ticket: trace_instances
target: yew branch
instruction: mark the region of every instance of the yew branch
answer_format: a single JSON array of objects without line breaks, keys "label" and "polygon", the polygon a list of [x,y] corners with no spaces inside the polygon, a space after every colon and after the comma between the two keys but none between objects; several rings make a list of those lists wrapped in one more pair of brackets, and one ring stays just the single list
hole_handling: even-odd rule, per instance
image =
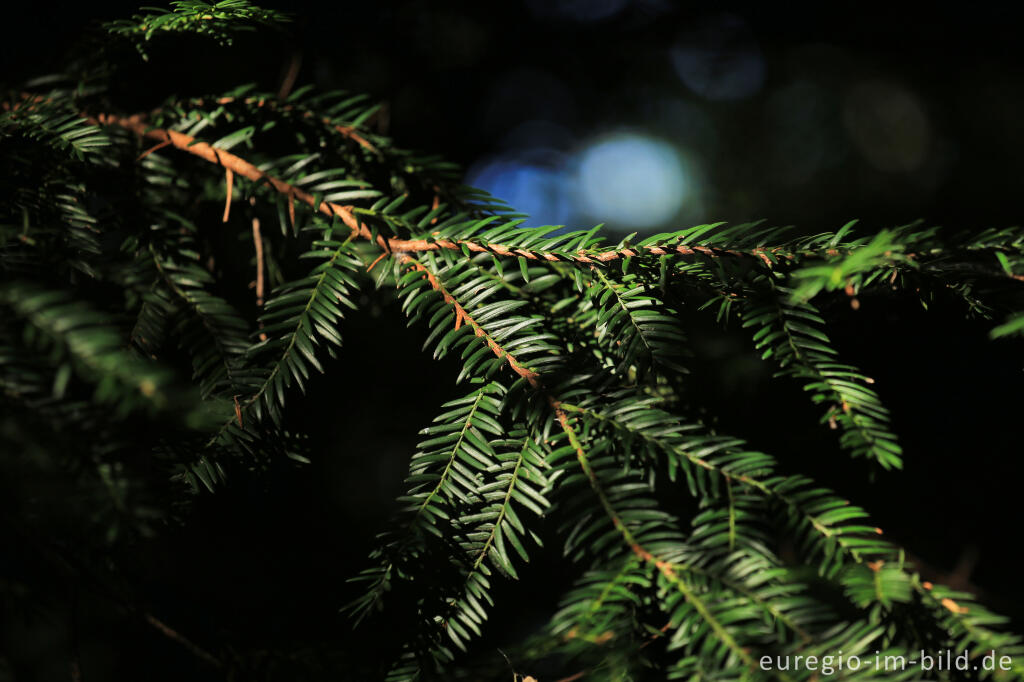
[{"label": "yew branch", "polygon": [[312,195],[280,179],[265,173],[243,158],[177,131],[150,127],[142,115],[122,116],[100,114],[88,120],[97,124],[126,128],[141,137],[155,140],[163,146],[170,145],[220,166],[252,181],[266,183],[289,200],[289,216],[294,210],[294,202],[299,201],[330,217],[336,216],[359,237],[375,243],[386,252],[421,252],[465,249],[472,253],[484,253],[507,257],[521,257],[528,260],[588,264],[606,263],[626,258],[647,255],[701,255],[709,257],[754,257],[771,263],[768,253],[788,260],[797,257],[779,248],[768,249],[759,248],[748,251],[702,246],[674,245],[653,245],[597,251],[580,250],[575,253],[533,250],[493,243],[482,243],[470,240],[436,239],[406,239],[374,237],[370,229],[359,221],[350,205],[345,206],[330,202],[317,202]]},{"label": "yew branch", "polygon": [[404,253],[397,254],[401,264],[423,273],[431,287],[442,295],[446,304],[451,305],[456,315],[455,326],[456,330],[465,324],[473,329],[476,336],[482,338],[497,357],[506,359],[513,371],[528,382],[535,389],[541,389],[540,376],[536,372],[524,366],[510,353],[504,350],[497,341],[486,332],[483,328],[447,290],[435,275],[421,263],[413,257]]}]

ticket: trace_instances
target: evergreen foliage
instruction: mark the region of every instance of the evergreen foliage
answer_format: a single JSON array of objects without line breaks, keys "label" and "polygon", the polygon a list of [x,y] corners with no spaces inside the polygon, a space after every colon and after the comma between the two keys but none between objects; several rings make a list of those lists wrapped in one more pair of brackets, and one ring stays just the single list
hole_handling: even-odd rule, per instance
[{"label": "evergreen foliage", "polygon": [[[742,330],[784,381],[801,384],[846,453],[880,470],[902,467],[895,426],[872,379],[839,355],[819,305],[895,289],[928,302],[953,291],[968,314],[992,318],[993,338],[1024,331],[1024,231],[1016,227],[960,236],[914,224],[869,235],[852,226],[805,238],[757,225],[713,224],[609,244],[600,229],[521,228],[522,217],[496,198],[458,184],[454,166],[400,149],[370,126],[376,107],[363,96],[300,89],[284,99],[246,87],[201,98],[171,98],[155,111],[119,113],[105,97],[102,76],[73,74],[5,94],[1,116],[0,374],[5,470],[71,468],[85,481],[104,482],[75,503],[92,525],[96,546],[113,547],[122,533],[149,533],[178,516],[191,495],[216,493],[233,468],[315,457],[288,418],[291,400],[322,375],[332,358],[346,359],[339,321],[360,312],[360,291],[391,291],[430,354],[458,359],[464,396],[440,406],[411,459],[398,511],[354,581],[360,595],[344,611],[359,628],[373,628],[381,610],[400,613],[408,629],[383,669],[359,674],[393,680],[497,674],[473,672],[472,642],[489,627],[495,583],[519,579],[538,552],[562,553],[579,572],[545,627],[514,652],[515,670],[525,675],[536,660],[558,661],[566,676],[583,669],[594,679],[819,679],[814,671],[762,672],[761,656],[893,653],[943,648],[1014,656],[1013,670],[978,673],[984,679],[1024,679],[1024,644],[972,596],[927,583],[861,509],[716,427],[687,388],[689,315],[700,314]],[[211,5],[193,2],[106,26],[111,36],[141,43],[161,33],[196,32],[222,39],[236,28],[281,18],[238,0]],[[862,670],[840,676],[909,679],[911,673]],[[558,529],[542,548],[541,523]]]}]

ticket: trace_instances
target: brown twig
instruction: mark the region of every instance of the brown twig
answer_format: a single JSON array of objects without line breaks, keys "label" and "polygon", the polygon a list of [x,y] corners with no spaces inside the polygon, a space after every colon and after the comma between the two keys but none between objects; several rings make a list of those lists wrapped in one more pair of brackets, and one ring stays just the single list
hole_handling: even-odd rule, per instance
[{"label": "brown twig", "polygon": [[373,270],[374,267],[384,258],[389,255],[386,251],[380,254],[367,268],[367,273]]},{"label": "brown twig", "polygon": [[451,306],[455,312],[455,328],[458,329],[464,323],[472,328],[476,336],[482,338],[488,346],[497,357],[506,359],[514,372],[524,379],[534,388],[541,388],[540,378],[537,373],[524,366],[510,353],[504,350],[461,305],[447,290],[434,274],[416,259],[404,253],[397,254],[402,264],[422,273],[432,287],[443,296],[445,303]]},{"label": "brown twig", "polygon": [[[294,227],[295,221],[294,201],[298,200],[329,216],[337,216],[360,237],[373,241],[389,252],[417,252],[465,249],[472,253],[486,253],[497,256],[523,258],[529,260],[594,265],[644,255],[700,255],[711,258],[732,257],[752,257],[772,268],[776,259],[792,261],[802,256],[820,255],[818,251],[791,252],[784,247],[760,247],[744,250],[697,245],[669,244],[587,251],[581,250],[574,253],[541,251],[471,240],[373,238],[370,230],[353,215],[353,207],[324,202],[317,204],[311,195],[283,181],[263,173],[243,159],[222,150],[215,150],[206,143],[196,142],[194,138],[174,131],[149,128],[140,114],[127,117],[100,114],[87,118],[90,122],[127,128],[141,136],[159,140],[158,144],[144,153],[140,158],[165,146],[172,145],[238,172],[241,166],[250,171],[242,174],[250,179],[267,182],[277,191],[289,197],[289,220]],[[374,153],[381,153],[351,127],[337,125],[325,116],[321,121]],[[274,101],[261,98],[240,98],[225,97],[215,100],[219,105],[238,101],[258,107],[275,105]],[[22,99],[32,106],[43,98],[22,93]],[[845,251],[829,247],[823,252],[830,257],[841,255]],[[1017,281],[1024,281],[1024,275],[1008,272],[1007,276]],[[4,103],[4,109],[17,109],[21,104]],[[918,258],[919,254],[909,253],[903,256],[907,261]],[[302,118],[313,118],[313,112],[305,111]],[[286,111],[293,109],[293,105],[282,105],[280,109]],[[201,106],[205,100],[191,100]],[[860,305],[854,298],[854,308]]]},{"label": "brown twig", "polygon": [[675,581],[678,577],[675,572],[675,566],[670,562],[659,559],[637,541],[607,500],[597,477],[590,465],[582,444],[579,440],[566,412],[562,407],[560,402],[553,397],[549,397],[549,403],[555,411],[556,418],[575,451],[579,462],[591,485],[596,491],[607,514],[611,519],[614,526],[621,534],[632,552],[640,559],[651,564],[671,581]]},{"label": "brown twig", "polygon": [[227,151],[215,148],[188,135],[176,131],[149,127],[141,115],[125,117],[106,114],[100,114],[89,120],[104,125],[114,125],[128,129],[140,136],[168,143],[179,149],[221,166],[257,183],[265,183],[287,198],[289,205],[289,219],[294,224],[294,202],[301,202],[330,217],[337,217],[360,237],[376,243],[383,249],[394,252],[419,252],[466,249],[473,253],[487,253],[498,256],[526,258],[526,260],[591,264],[605,263],[639,255],[702,255],[710,257],[734,256],[763,258],[769,260],[768,254],[787,259],[796,258],[794,254],[782,253],[782,248],[766,249],[761,247],[748,251],[702,246],[674,245],[650,245],[642,247],[630,247],[597,252],[581,250],[574,254],[532,250],[492,243],[486,244],[468,240],[434,239],[401,239],[376,236],[356,218],[352,207],[324,201],[317,203],[312,195],[284,181],[263,172],[247,161]]},{"label": "brown twig", "polygon": [[[275,190],[289,197],[289,219],[294,228],[295,220],[294,200],[298,200],[329,216],[337,216],[360,237],[374,241],[388,252],[418,252],[465,249],[472,253],[486,253],[497,256],[523,258],[529,260],[594,265],[645,255],[700,255],[711,258],[734,257],[753,257],[771,269],[777,259],[792,261],[802,256],[820,255],[820,251],[791,252],[784,247],[760,247],[744,250],[698,245],[668,244],[586,251],[582,250],[572,253],[533,250],[493,243],[482,243],[473,240],[373,238],[369,230],[353,214],[353,207],[324,202],[317,205],[311,195],[283,181],[264,174],[243,159],[220,149],[211,154],[209,144],[195,142],[194,138],[175,131],[148,128],[142,115],[123,117],[101,114],[88,118],[89,122],[126,127],[141,136],[159,140],[158,144],[142,154],[140,158],[168,145],[193,153],[238,172],[238,166],[244,166],[252,172],[242,174],[249,178],[268,182]],[[343,135],[376,153],[381,153],[352,127],[336,125],[325,116],[322,121]],[[261,98],[240,98],[225,97],[215,100],[219,105],[238,101],[258,107],[275,105],[274,101]],[[841,255],[845,251],[830,247],[823,252],[830,257]],[[22,100],[33,103],[44,98],[22,94]],[[1007,276],[1017,281],[1024,281],[1024,275],[1008,272]],[[902,257],[914,261],[920,254],[908,253]],[[21,105],[4,103],[4,109],[16,109]],[[286,111],[294,109],[293,105],[282,105],[280,109]],[[310,110],[302,114],[305,119],[315,116]],[[433,207],[439,206],[439,196],[435,196]],[[859,301],[853,299],[852,305],[859,308]],[[191,100],[201,106],[205,100]],[[206,147],[200,153],[195,148],[201,146]]]},{"label": "brown twig", "polygon": [[208,663],[212,666],[218,668],[223,668],[224,664],[217,658],[197,645],[187,638],[168,626],[150,613],[141,614],[145,621],[163,634],[168,638],[176,642],[188,650],[196,657]]},{"label": "brown twig", "polygon": [[137,162],[145,158],[149,155],[165,147],[170,145],[170,141],[163,141],[151,147],[139,155],[136,159]]},{"label": "brown twig", "polygon": [[[289,218],[294,223],[294,201],[299,201],[331,217],[336,216],[361,237],[375,242],[381,247],[394,252],[413,252],[467,249],[472,252],[524,258],[529,260],[568,261],[589,264],[607,262],[639,255],[644,252],[654,255],[676,254],[683,255],[701,254],[711,257],[725,255],[766,257],[767,253],[775,253],[781,249],[755,249],[749,252],[714,247],[677,245],[673,246],[652,245],[638,248],[626,248],[588,254],[582,250],[573,255],[531,250],[497,244],[482,244],[472,241],[440,239],[430,241],[423,239],[410,240],[373,236],[370,230],[355,217],[352,206],[344,206],[329,202],[317,203],[312,195],[284,181],[264,173],[247,161],[227,151],[215,148],[188,135],[175,131],[148,127],[141,115],[126,117],[104,114],[100,114],[89,121],[105,125],[116,125],[130,130],[140,136],[158,140],[217,164],[255,182],[264,182],[289,199]],[[230,97],[218,101],[231,101]],[[782,257],[794,257],[782,253]]]},{"label": "brown twig", "polygon": [[95,593],[105,598],[131,614],[139,616],[141,620],[182,646],[194,656],[216,668],[222,669],[226,666],[221,660],[135,604],[109,586],[74,557],[55,547],[38,539],[34,534],[23,530],[6,516],[0,516],[0,520],[39,554],[56,566],[76,578],[81,578],[90,585]]},{"label": "brown twig", "polygon": [[[376,147],[356,131],[355,127],[334,124],[329,117],[321,117],[321,122],[330,127],[344,137],[350,139],[366,149],[378,155],[382,154]],[[279,105],[273,100],[268,100],[264,98],[247,98],[223,97],[215,100],[216,104],[228,104],[238,101],[247,105],[259,107],[270,106],[276,106],[279,110],[288,111],[295,109],[294,105]],[[22,108],[23,102],[28,102],[27,111],[31,111],[36,103],[46,102],[50,99],[21,92],[22,102],[18,102],[12,105],[8,102],[3,102],[0,108],[6,111],[16,111]],[[170,144],[169,140],[158,144],[141,154],[137,161]],[[198,106],[204,106],[205,100],[201,98],[190,100]],[[314,114],[310,111],[303,112],[303,118],[313,118]],[[158,108],[151,111],[151,115],[159,114],[162,110]],[[288,93],[278,95],[283,99]],[[141,118],[141,114],[130,118]]]},{"label": "brown twig", "polygon": [[[774,259],[795,260],[801,255],[814,255],[814,251],[801,254],[789,252],[783,247],[759,247],[743,250],[697,245],[670,244],[620,248],[589,252],[582,250],[572,253],[533,250],[493,243],[482,243],[471,240],[431,239],[405,239],[374,237],[371,231],[356,218],[352,207],[329,202],[316,203],[312,195],[284,181],[264,173],[245,160],[224,150],[215,149],[208,144],[179,132],[148,127],[141,115],[125,117],[102,114],[88,120],[95,123],[125,127],[140,136],[158,140],[161,146],[171,145],[229,169],[256,182],[265,182],[287,198],[289,221],[295,225],[295,201],[299,201],[330,217],[337,216],[360,237],[376,243],[385,251],[410,253],[446,250],[467,250],[472,253],[486,253],[497,256],[523,258],[529,260],[592,265],[645,255],[700,255],[711,258],[732,257],[753,257],[772,267]],[[334,126],[340,131],[372,150],[373,146],[344,126]],[[243,99],[245,103],[263,106],[269,102],[262,99]],[[838,256],[843,252],[835,248],[824,251],[829,256]],[[231,103],[236,98],[220,98],[217,103]],[[1010,274],[1014,280],[1024,280],[1024,275]],[[913,259],[916,254],[906,254],[904,258]],[[304,117],[312,116],[311,112],[305,112]]]},{"label": "brown twig", "polygon": [[[255,290],[257,307],[262,308],[264,304],[265,289],[264,270],[265,272],[263,244],[259,218],[253,213],[251,224],[256,261],[256,273]],[[260,340],[264,342],[267,338],[267,334],[261,332],[259,336]],[[255,197],[250,197],[250,205],[255,206]],[[262,330],[263,326],[261,321],[259,325]]]},{"label": "brown twig", "polygon": [[126,117],[101,114],[89,120],[104,125],[113,125],[127,129],[142,137],[169,143],[179,150],[185,151],[231,171],[256,183],[266,183],[290,202],[290,214],[294,217],[294,201],[300,201],[330,217],[336,216],[361,237],[377,243],[382,247],[387,247],[389,241],[380,236],[374,238],[370,230],[356,219],[351,207],[322,201],[318,204],[312,195],[284,181],[265,173],[249,162],[227,151],[215,148],[188,135],[175,131],[149,127],[140,115]]},{"label": "brown twig", "polygon": [[226,198],[222,222],[227,223],[229,220],[233,189],[233,180],[234,176],[233,171],[229,168],[225,168]]},{"label": "brown twig", "polygon": [[287,70],[280,87],[278,91],[278,98],[283,100],[287,98],[294,86],[300,69],[302,64],[302,53],[296,50],[290,56]]},{"label": "brown twig", "polygon": [[[436,210],[440,205],[440,187],[436,185],[433,186],[434,194],[433,200],[431,206],[431,211]],[[430,222],[431,225],[436,225],[438,218],[436,215]]]},{"label": "brown twig", "polygon": [[640,650],[648,646],[662,637],[671,627],[671,620],[664,624],[660,629],[659,627],[658,634],[653,635],[646,641],[639,646]]}]

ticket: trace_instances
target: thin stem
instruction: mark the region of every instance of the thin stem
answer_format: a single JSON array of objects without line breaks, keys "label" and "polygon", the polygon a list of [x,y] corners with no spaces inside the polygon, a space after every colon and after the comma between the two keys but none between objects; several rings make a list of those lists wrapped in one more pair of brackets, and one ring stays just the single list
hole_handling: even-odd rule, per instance
[{"label": "thin stem", "polygon": [[[251,221],[251,225],[256,261],[256,276],[255,285],[256,303],[258,308],[262,309],[264,304],[265,288],[264,273],[265,269],[264,258],[264,249],[259,218],[253,213]],[[267,338],[267,334],[261,332],[259,335],[260,340],[264,342]],[[250,197],[250,206],[255,206],[255,197]],[[264,325],[260,321],[259,325],[262,330]]]},{"label": "thin stem", "polygon": [[612,506],[588,460],[586,453],[565,411],[557,401],[550,399],[558,420],[576,453],[579,463],[596,494],[602,507],[633,553],[642,560],[653,565],[664,577],[667,581],[679,590],[686,599],[709,625],[720,641],[724,644],[742,661],[752,669],[755,665],[754,659],[750,655],[712,614],[709,608],[677,572],[680,567],[671,562],[659,559],[640,543]]},{"label": "thin stem", "polygon": [[[66,572],[82,579],[92,587],[94,592],[110,601],[126,611],[135,615],[165,636],[179,644],[197,658],[218,669],[226,668],[224,662],[154,616],[128,600],[95,575],[76,558],[36,538],[33,534],[23,530],[4,514],[0,520],[20,538],[40,555]],[[77,661],[76,656],[72,671],[73,680]]]}]

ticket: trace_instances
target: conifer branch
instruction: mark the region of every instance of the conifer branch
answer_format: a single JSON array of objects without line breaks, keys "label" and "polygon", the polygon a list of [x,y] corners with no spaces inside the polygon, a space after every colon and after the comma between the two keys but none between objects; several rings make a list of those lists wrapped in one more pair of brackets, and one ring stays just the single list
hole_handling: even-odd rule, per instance
[{"label": "conifer branch", "polygon": [[[265,183],[287,198],[290,218],[294,224],[294,201],[298,201],[329,217],[338,217],[355,234],[378,245],[384,252],[407,253],[438,251],[464,251],[543,262],[562,262],[586,266],[607,264],[619,260],[648,256],[701,256],[709,258],[743,258],[752,259],[770,269],[778,262],[793,262],[807,258],[833,258],[853,253],[853,250],[834,247],[793,249],[782,246],[769,247],[761,246],[745,249],[677,243],[658,243],[630,246],[570,250],[539,250],[475,239],[451,239],[436,233],[430,238],[402,239],[377,235],[357,218],[355,206],[316,200],[313,195],[260,170],[240,157],[177,131],[147,127],[144,116],[136,115],[127,117],[103,114],[87,119],[93,123],[123,127],[142,137],[158,140],[159,145],[168,144],[223,167],[258,184]],[[910,252],[902,256],[903,262],[913,262],[918,256]],[[1024,280],[1024,276],[1010,272],[1004,275],[1015,280]]]},{"label": "conifer branch", "polygon": [[[375,146],[359,133],[355,127],[336,124],[330,117],[317,117],[313,111],[303,110],[301,114],[302,118],[317,120],[342,136],[351,140],[367,150],[375,154],[382,153]],[[282,97],[280,102],[271,98],[259,97],[221,97],[213,100],[215,104],[222,105],[237,103],[256,108],[265,108],[283,112],[291,112],[300,109],[296,105],[284,103],[288,100]],[[188,101],[189,104],[201,107],[207,103],[203,98],[197,98]],[[151,115],[162,113],[161,109],[152,110]]]},{"label": "conifer branch", "polygon": [[387,251],[403,251],[401,247],[393,248],[403,240],[389,240],[379,236],[375,238],[370,229],[360,223],[352,212],[352,207],[326,202],[317,202],[313,195],[262,171],[244,159],[227,151],[218,149],[191,136],[175,131],[148,127],[140,115],[126,117],[104,114],[88,119],[101,125],[123,127],[139,136],[168,143],[178,149],[187,152],[226,169],[257,184],[266,183],[277,192],[287,198],[291,208],[293,201],[299,201],[331,218],[338,217],[359,237],[375,243]]},{"label": "conifer branch", "polygon": [[[854,237],[851,223],[834,232],[790,239],[782,229],[716,223],[609,245],[598,232],[527,228],[504,202],[459,184],[449,164],[397,148],[366,125],[375,112],[359,94],[259,96],[246,85],[223,95],[176,101],[142,116],[94,115],[88,88],[11,97],[0,113],[0,140],[17,153],[4,156],[6,204],[0,227],[0,271],[19,277],[0,286],[0,365],[0,401],[33,421],[6,420],[3,426],[70,469],[84,461],[121,466],[141,443],[164,478],[214,490],[235,465],[259,467],[284,454],[296,460],[292,388],[335,391],[344,310],[396,300],[435,358],[460,356],[468,393],[443,405],[411,455],[397,519],[379,535],[347,611],[357,623],[386,604],[409,625],[386,679],[396,682],[450,674],[497,604],[494,578],[520,579],[543,535],[538,519],[551,518],[565,556],[580,573],[529,657],[570,662],[574,670],[626,678],[649,664],[672,679],[760,677],[757,654],[847,652],[947,644],[1024,656],[1019,639],[969,595],[924,583],[863,510],[806,477],[781,473],[775,459],[707,426],[681,360],[696,345],[684,331],[690,305],[708,295],[723,319],[738,311],[758,350],[805,384],[841,433],[840,446],[891,467],[899,466],[899,449],[872,379],[838,360],[814,304],[823,298],[855,306],[870,292],[912,290],[925,302],[948,287],[987,317],[1006,316],[992,336],[1020,335],[1024,232],[1010,228],[964,237],[910,225]],[[203,230],[199,215],[227,223],[242,188],[251,194],[239,250]],[[191,33],[200,4],[187,0],[188,13],[153,15]],[[255,302],[223,273],[240,273],[248,283],[255,264]],[[266,230],[260,196],[276,208],[281,230]],[[118,515],[130,513],[123,496],[104,478]],[[62,432],[82,437],[72,453],[59,452]],[[147,617],[147,624],[188,647],[167,625]],[[211,164],[181,163],[168,148]],[[241,315],[226,301],[235,295],[246,304]],[[118,29],[142,37],[136,22]],[[200,405],[181,419],[181,404]]]},{"label": "conifer branch", "polygon": [[685,599],[697,610],[723,643],[752,671],[755,667],[755,662],[747,650],[738,643],[732,635],[711,612],[709,608],[679,574],[680,568],[671,562],[658,558],[639,542],[632,532],[616,511],[604,492],[600,482],[592,468],[582,444],[566,413],[558,402],[552,399],[551,403],[559,423],[574,450],[579,463],[597,496],[602,507],[632,553],[645,562],[655,567],[670,585],[678,589]]},{"label": "conifer branch", "polygon": [[455,315],[454,329],[457,330],[464,324],[470,327],[475,335],[483,340],[497,358],[507,360],[513,371],[535,388],[540,388],[540,377],[536,372],[524,366],[515,356],[508,352],[476,321],[444,286],[439,280],[436,275],[419,260],[407,253],[396,254],[400,263],[414,271],[423,273],[424,277],[433,289],[442,295],[444,302],[452,307]]}]

